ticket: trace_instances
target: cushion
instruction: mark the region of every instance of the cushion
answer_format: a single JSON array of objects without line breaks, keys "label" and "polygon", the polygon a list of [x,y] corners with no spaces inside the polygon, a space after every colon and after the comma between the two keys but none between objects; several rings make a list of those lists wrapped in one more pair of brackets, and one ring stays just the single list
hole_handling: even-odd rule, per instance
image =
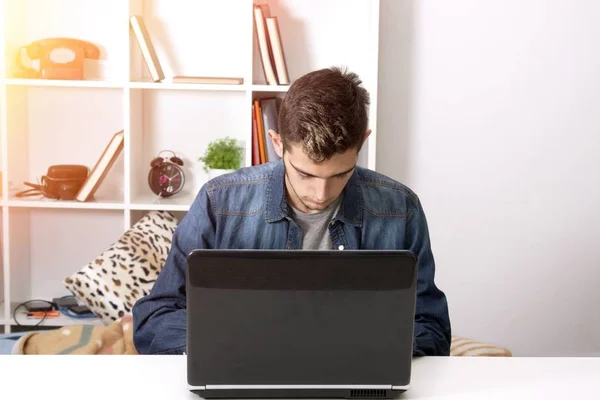
[{"label": "cushion", "polygon": [[488,343],[484,343],[464,337],[456,336],[452,336],[452,341],[450,351],[450,356],[475,356],[488,357],[492,356],[507,357],[511,357],[512,353],[506,348],[498,347]]},{"label": "cushion", "polygon": [[170,249],[172,236],[175,231],[178,222],[174,215],[165,211],[150,211],[129,229],[113,244],[102,253],[78,271],[63,281],[65,287],[83,304],[87,305],[96,316],[101,319],[104,324],[109,324],[130,313],[136,301],[149,293],[165,262]]}]

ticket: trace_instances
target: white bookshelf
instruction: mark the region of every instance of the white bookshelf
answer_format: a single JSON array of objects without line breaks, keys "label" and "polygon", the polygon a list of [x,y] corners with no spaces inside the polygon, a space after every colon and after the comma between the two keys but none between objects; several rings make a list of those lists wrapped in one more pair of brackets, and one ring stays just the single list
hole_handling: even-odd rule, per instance
[{"label": "white bookshelf", "polygon": [[[266,85],[254,32],[253,0],[0,0],[0,151],[2,178],[1,218],[0,323],[8,333],[15,323],[11,316],[15,305],[31,299],[50,299],[69,294],[62,284],[62,279],[76,271],[103,251],[149,210],[169,210],[182,217],[207,178],[198,160],[211,140],[225,136],[235,137],[245,148],[244,165],[251,166],[251,105],[254,98],[273,96],[284,97],[288,87]],[[306,72],[333,65],[345,65],[359,74],[371,95],[370,127],[373,131],[360,156],[360,165],[375,169],[378,66],[379,0],[274,0],[268,2],[272,15],[277,15],[291,83]],[[124,150],[98,190],[94,201],[86,202],[48,200],[40,197],[16,198],[14,193],[25,188],[23,182],[37,182],[51,164],[82,164],[92,167],[113,134],[122,129],[126,132]],[[36,40],[49,37],[71,37],[89,41],[101,47],[101,61],[85,61],[85,79],[81,81],[14,78],[13,62],[18,48]],[[150,161],[165,149],[173,150],[185,163],[186,184],[182,192],[174,197],[157,201],[146,183]],[[143,15],[166,76],[162,83],[151,82],[136,41],[129,28],[129,17],[134,14]],[[245,78],[242,85],[203,85],[170,83],[173,75],[233,76]],[[94,323],[62,317],[44,321],[44,326],[60,326],[75,323]],[[35,326],[37,320],[25,322]]]}]

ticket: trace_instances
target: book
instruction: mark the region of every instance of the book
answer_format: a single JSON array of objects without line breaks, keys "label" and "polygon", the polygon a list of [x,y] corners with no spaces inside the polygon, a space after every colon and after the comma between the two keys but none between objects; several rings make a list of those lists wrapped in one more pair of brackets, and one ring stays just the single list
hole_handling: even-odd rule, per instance
[{"label": "book", "polygon": [[144,59],[151,75],[153,81],[156,82],[162,81],[165,77],[164,73],[144,21],[142,17],[138,15],[133,15],[130,19],[130,25],[140,47]]},{"label": "book", "polygon": [[253,103],[252,108],[252,165],[260,165],[260,153],[258,139],[257,125],[256,116],[255,106]]},{"label": "book", "polygon": [[259,5],[254,5],[254,22],[260,54],[260,58],[267,84],[272,85],[278,85],[278,82],[276,78],[271,57],[271,53],[269,41],[265,24],[265,18],[270,16],[270,12],[267,4],[263,4]]},{"label": "book", "polygon": [[277,78],[280,85],[289,85],[289,78],[281,38],[277,17],[266,17],[266,23],[270,45],[271,47],[273,60],[277,74]]},{"label": "book", "polygon": [[76,196],[76,200],[83,202],[88,201],[94,194],[102,182],[108,172],[114,164],[119,155],[123,149],[124,145],[124,131],[122,130],[113,135],[111,139],[107,145],[93,168],[85,181]]},{"label": "book", "polygon": [[191,76],[175,76],[172,78],[172,82],[177,83],[186,83],[209,84],[229,84],[236,85],[243,84],[243,78],[239,77],[213,77]]},{"label": "book", "polygon": [[261,164],[266,162],[266,145],[265,141],[266,139],[263,122],[261,105],[259,100],[255,98],[254,103],[254,109],[256,117],[257,134],[259,154],[259,163]]}]

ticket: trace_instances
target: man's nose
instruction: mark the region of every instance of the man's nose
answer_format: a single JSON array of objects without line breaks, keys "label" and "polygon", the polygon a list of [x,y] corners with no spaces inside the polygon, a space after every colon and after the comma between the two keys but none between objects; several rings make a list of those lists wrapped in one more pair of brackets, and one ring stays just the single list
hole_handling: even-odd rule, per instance
[{"label": "man's nose", "polygon": [[328,181],[325,179],[320,179],[317,181],[316,192],[316,200],[319,201],[325,201],[327,198],[328,185]]}]

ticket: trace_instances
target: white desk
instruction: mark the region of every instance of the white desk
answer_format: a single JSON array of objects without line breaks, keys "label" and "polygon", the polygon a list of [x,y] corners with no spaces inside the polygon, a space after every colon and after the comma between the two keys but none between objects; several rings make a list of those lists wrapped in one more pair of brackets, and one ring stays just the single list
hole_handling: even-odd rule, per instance
[{"label": "white desk", "polygon": [[[159,400],[200,399],[186,389],[186,356],[12,356],[0,356],[0,399],[100,399],[104,400],[121,399]],[[411,389],[400,398],[433,400],[444,399],[600,399],[600,358],[439,358],[433,357],[414,360]]]}]

